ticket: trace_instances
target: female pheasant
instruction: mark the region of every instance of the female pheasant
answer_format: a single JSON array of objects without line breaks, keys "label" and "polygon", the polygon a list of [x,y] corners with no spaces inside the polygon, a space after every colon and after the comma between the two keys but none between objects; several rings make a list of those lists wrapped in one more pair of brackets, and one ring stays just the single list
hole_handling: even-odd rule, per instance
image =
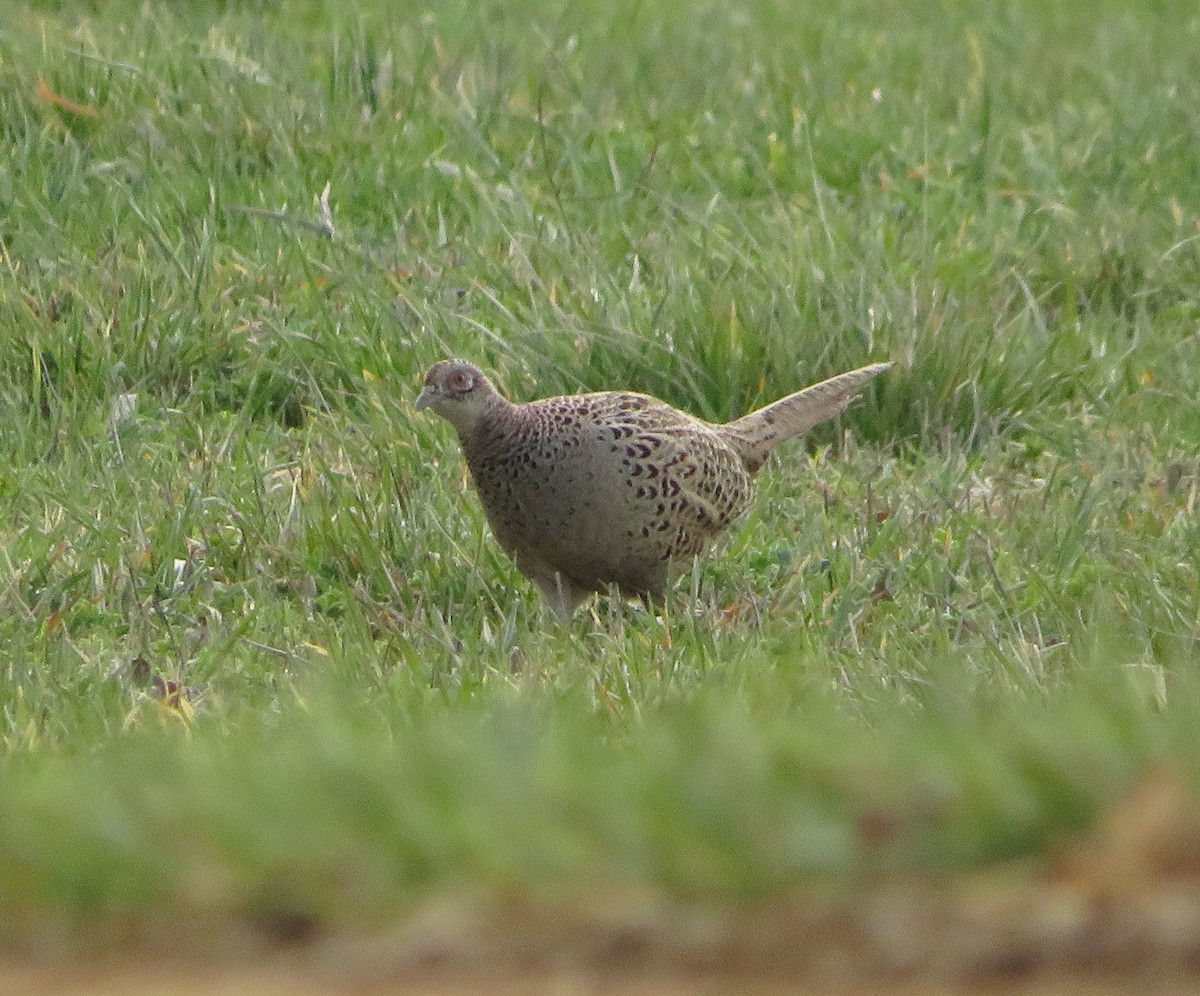
[{"label": "female pheasant", "polygon": [[747,509],[752,497],[752,479],[777,445],[842,412],[866,383],[889,368],[891,363],[878,363],[833,377],[727,424],[708,423],[645,394],[618,391],[557,397],[517,405],[505,399],[476,365],[455,358],[437,363],[428,372],[416,409],[430,408],[456,429],[477,491],[496,539],[559,615],[569,617],[589,593],[616,586],[624,595],[663,599],[674,565],[702,553],[716,536]]}]

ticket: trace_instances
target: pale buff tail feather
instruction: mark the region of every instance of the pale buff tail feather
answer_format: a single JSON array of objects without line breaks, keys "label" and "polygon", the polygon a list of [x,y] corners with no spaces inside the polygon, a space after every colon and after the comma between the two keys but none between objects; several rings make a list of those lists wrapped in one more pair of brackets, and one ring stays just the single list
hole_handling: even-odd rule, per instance
[{"label": "pale buff tail feather", "polygon": [[889,361],[870,365],[832,377],[757,410],[722,427],[726,437],[742,458],[748,471],[754,473],[761,468],[777,445],[787,440],[801,436],[815,426],[840,414],[853,400],[865,384],[892,366]]}]

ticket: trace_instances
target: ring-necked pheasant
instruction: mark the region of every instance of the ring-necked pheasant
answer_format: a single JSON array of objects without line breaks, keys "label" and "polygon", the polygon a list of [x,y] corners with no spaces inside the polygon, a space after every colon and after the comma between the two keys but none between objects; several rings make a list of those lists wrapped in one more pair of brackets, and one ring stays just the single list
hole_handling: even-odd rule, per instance
[{"label": "ring-necked pheasant", "polygon": [[873,364],[823,381],[727,424],[707,423],[648,395],[619,391],[557,397],[520,404],[508,402],[477,367],[463,360],[445,360],[430,368],[415,408],[432,410],[455,427],[485,512],[498,541],[559,615],[569,617],[589,593],[615,586],[625,595],[663,599],[674,563],[697,555],[750,505],[753,478],[777,445],[842,412],[865,384],[892,364]]}]

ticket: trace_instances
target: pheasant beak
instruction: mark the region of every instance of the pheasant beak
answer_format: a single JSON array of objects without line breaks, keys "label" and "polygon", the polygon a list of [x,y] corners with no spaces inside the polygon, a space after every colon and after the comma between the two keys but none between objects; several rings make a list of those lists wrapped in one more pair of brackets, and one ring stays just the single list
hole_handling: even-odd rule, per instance
[{"label": "pheasant beak", "polygon": [[436,388],[430,386],[426,386],[419,395],[415,403],[415,410],[419,411],[431,407],[436,402],[438,395]]}]

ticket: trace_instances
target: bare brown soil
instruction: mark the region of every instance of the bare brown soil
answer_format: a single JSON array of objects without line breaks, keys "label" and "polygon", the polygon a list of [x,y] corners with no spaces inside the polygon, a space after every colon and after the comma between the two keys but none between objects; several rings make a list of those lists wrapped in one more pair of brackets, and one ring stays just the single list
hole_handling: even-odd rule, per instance
[{"label": "bare brown soil", "polygon": [[1088,836],[1044,861],[949,879],[889,878],[842,888],[814,888],[779,901],[740,908],[683,906],[649,895],[615,894],[586,903],[446,901],[370,938],[288,936],[226,939],[225,947],[122,943],[101,957],[59,959],[47,948],[0,963],[0,994],[237,994],[558,993],[680,994],[685,993],[1200,993],[1200,807],[1175,779],[1160,774],[1147,779]]}]

